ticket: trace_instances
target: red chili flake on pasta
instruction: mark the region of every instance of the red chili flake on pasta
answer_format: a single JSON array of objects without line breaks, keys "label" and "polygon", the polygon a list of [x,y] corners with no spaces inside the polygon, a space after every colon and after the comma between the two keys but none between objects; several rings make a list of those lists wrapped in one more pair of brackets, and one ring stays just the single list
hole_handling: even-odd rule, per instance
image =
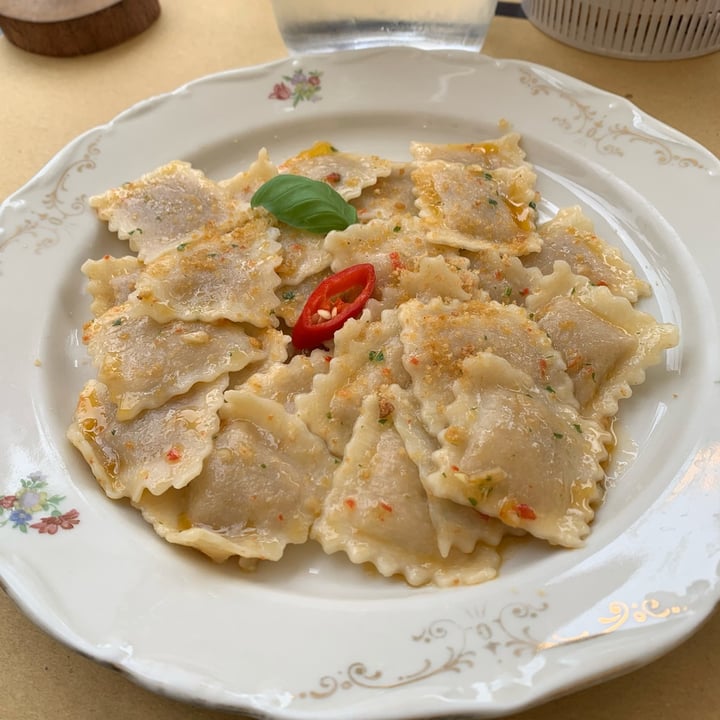
[{"label": "red chili flake on pasta", "polygon": [[520,503],[515,505],[514,509],[517,515],[523,519],[530,520],[535,520],[537,516],[534,510],[527,504]]},{"label": "red chili flake on pasta", "polygon": [[344,502],[344,503],[349,509],[354,510],[356,507],[356,501],[352,498],[346,498]]},{"label": "red chili flake on pasta", "polygon": [[570,372],[578,372],[582,370],[585,361],[583,357],[577,354],[570,358],[567,362],[567,370]]},{"label": "red chili flake on pasta", "polygon": [[180,460],[181,454],[179,450],[175,447],[171,447],[166,453],[166,459],[170,462],[176,462]]},{"label": "red chili flake on pasta", "polygon": [[392,512],[393,510],[392,506],[382,501],[379,503],[381,508],[388,512]]},{"label": "red chili flake on pasta", "polygon": [[543,379],[547,378],[548,364],[546,358],[542,358],[538,361],[540,374]]},{"label": "red chili flake on pasta", "polygon": [[389,255],[390,260],[393,271],[401,270],[405,268],[405,265],[401,258],[400,254],[396,251],[392,251]]}]

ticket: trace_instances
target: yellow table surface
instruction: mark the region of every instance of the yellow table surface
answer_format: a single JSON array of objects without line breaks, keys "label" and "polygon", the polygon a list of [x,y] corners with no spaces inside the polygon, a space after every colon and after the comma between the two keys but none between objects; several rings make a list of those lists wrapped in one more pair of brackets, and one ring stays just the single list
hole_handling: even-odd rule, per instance
[{"label": "yellow table surface", "polygon": [[[142,35],[108,51],[80,58],[57,59],[24,53],[0,36],[0,199],[4,199],[37,173],[66,143],[85,130],[105,122],[130,105],[149,96],[171,90],[192,79],[221,70],[260,63],[283,57],[286,53],[274,22],[269,0],[165,0],[160,19]],[[239,716],[188,705],[148,692],[119,673],[76,654],[35,628],[0,590],[0,720],[88,720],[98,718],[113,720],[217,720]],[[670,62],[641,62],[612,59],[576,50],[546,37],[524,19],[500,17],[494,19],[484,50],[490,56],[523,59],[546,65],[632,100],[643,110],[680,130],[720,155],[720,53],[689,60]],[[512,716],[512,720],[709,720],[720,718],[720,613],[716,613],[694,636],[664,657],[639,670]]]}]

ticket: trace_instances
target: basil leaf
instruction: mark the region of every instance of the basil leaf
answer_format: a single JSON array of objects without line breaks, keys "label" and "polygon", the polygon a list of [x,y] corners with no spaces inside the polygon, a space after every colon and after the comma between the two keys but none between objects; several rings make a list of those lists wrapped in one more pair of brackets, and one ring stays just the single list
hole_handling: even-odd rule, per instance
[{"label": "basil leaf", "polygon": [[345,201],[342,196],[326,183],[301,176],[286,174],[282,174],[274,177],[263,184],[251,197],[251,207],[262,206],[283,222],[294,227],[315,233],[324,234],[332,230],[343,230],[357,221],[357,213],[354,207]]}]

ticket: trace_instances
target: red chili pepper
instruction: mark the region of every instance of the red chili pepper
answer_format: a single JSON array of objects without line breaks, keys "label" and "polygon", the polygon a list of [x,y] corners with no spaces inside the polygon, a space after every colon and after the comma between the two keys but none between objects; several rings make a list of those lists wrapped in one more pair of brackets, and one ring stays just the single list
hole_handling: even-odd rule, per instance
[{"label": "red chili pepper", "polygon": [[375,286],[375,270],[371,264],[359,264],[347,268],[323,280],[311,294],[307,300],[293,330],[292,339],[294,346],[298,349],[314,349],[333,337],[335,332],[343,326],[348,319],[359,316],[371,296]]}]

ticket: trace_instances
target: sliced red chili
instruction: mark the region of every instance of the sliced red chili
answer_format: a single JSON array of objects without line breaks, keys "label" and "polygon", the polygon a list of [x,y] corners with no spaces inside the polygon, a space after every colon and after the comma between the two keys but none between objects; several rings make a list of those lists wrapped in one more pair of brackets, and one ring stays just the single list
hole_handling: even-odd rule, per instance
[{"label": "sliced red chili", "polygon": [[323,280],[311,294],[307,300],[293,330],[292,337],[293,345],[298,349],[312,349],[318,347],[333,337],[335,332],[343,326],[348,319],[359,316],[372,294],[375,287],[375,271],[373,265],[365,263],[351,266]]}]

